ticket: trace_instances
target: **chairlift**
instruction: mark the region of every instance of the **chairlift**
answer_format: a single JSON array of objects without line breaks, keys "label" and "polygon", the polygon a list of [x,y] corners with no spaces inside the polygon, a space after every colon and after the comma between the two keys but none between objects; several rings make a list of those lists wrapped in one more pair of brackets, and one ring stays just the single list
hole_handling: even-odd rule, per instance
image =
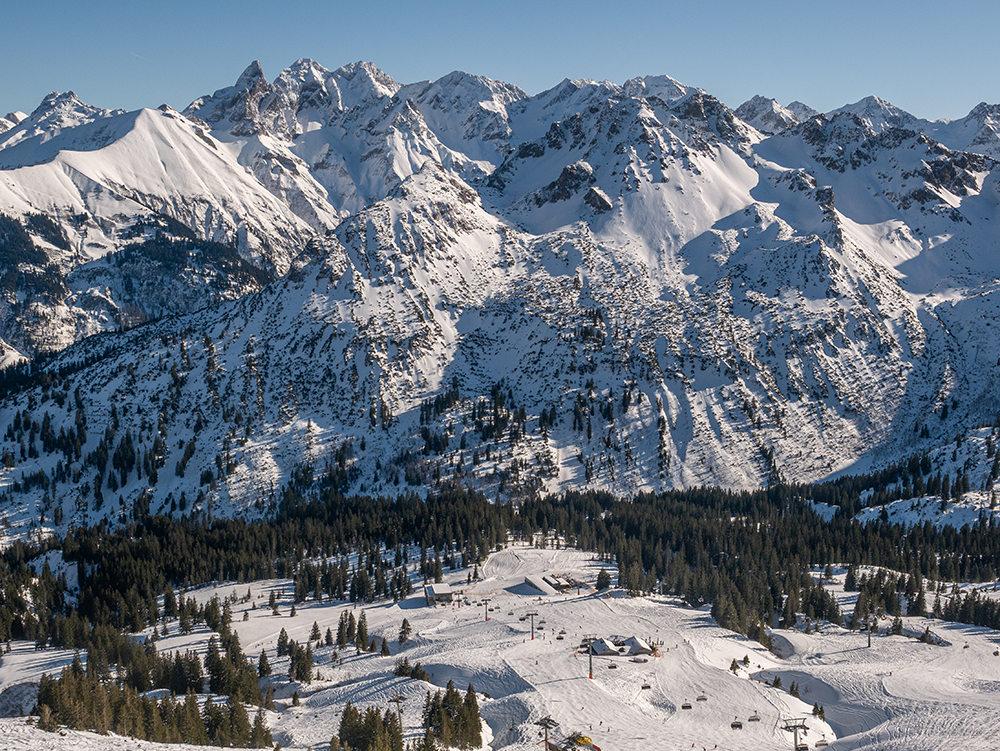
[{"label": "chairlift", "polygon": [[681,706],[682,711],[683,710],[688,710],[692,709],[692,705],[689,701],[685,701]]},{"label": "chairlift", "polygon": [[643,690],[647,690],[651,689],[651,685],[647,683],[646,684],[642,684],[641,689]]},{"label": "chairlift", "polygon": [[749,723],[750,722],[760,722],[761,718],[757,712],[756,712],[748,718]]},{"label": "chairlift", "polygon": [[609,663],[608,666],[609,669],[617,669],[617,665],[614,663]]},{"label": "chairlift", "polygon": [[703,694],[702,694],[697,697],[696,701],[701,702],[706,702],[708,699],[707,695]]},{"label": "chairlift", "polygon": [[743,723],[737,719],[733,719],[735,720],[731,723],[731,728],[734,729],[743,729]]},{"label": "chairlift", "polygon": [[564,640],[564,636],[560,635],[557,635],[556,639],[559,640]]},{"label": "chairlift", "polygon": [[824,738],[820,740],[819,740],[815,743],[815,747],[825,747],[829,746],[829,742]]}]

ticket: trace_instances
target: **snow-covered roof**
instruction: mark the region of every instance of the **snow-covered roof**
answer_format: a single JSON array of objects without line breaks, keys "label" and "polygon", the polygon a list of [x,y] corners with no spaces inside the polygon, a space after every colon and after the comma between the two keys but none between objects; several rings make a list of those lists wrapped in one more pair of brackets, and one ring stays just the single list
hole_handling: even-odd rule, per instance
[{"label": "snow-covered roof", "polygon": [[538,575],[527,575],[524,580],[526,584],[528,584],[536,589],[540,592],[547,595],[553,595],[557,593],[555,589],[545,581],[545,577]]},{"label": "snow-covered roof", "polygon": [[590,648],[593,653],[599,655],[618,654],[617,648],[608,639],[602,638],[591,642]]},{"label": "snow-covered roof", "polygon": [[628,654],[652,654],[653,651],[649,644],[639,637],[632,636],[624,641],[623,647],[625,645]]},{"label": "snow-covered roof", "polygon": [[443,596],[448,596],[452,594],[452,588],[446,583],[432,583],[427,585],[428,590],[431,595],[436,597]]}]

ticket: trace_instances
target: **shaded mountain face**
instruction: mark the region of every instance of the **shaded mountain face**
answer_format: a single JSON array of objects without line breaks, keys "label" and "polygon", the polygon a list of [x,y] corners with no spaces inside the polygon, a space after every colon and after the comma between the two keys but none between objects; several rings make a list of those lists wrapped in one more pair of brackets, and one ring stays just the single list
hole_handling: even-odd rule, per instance
[{"label": "shaded mountain face", "polygon": [[12,526],[123,519],[135,510],[222,515],[265,512],[289,478],[326,470],[344,491],[393,494],[459,482],[502,499],[590,485],[626,494],[700,484],[746,487],[876,467],[948,441],[967,426],[996,419],[1000,398],[993,374],[1000,359],[997,163],[991,158],[994,108],[981,104],[963,121],[927,124],[875,98],[826,114],[757,97],[734,112],[710,94],[661,75],[616,83],[571,79],[533,97],[503,82],[456,72],[436,81],[402,85],[367,62],[330,70],[301,59],[270,83],[254,63],[235,82],[177,112],[169,107],[130,113],[92,109],[70,94],[54,95],[0,133],[0,342],[4,363],[51,352],[43,367],[7,370],[0,421],[3,481],[20,509]]}]

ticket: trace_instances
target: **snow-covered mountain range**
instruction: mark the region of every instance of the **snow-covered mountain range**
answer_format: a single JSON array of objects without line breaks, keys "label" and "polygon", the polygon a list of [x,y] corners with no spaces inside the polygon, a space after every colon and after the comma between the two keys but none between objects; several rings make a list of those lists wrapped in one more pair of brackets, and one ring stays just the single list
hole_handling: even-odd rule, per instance
[{"label": "snow-covered mountain range", "polygon": [[47,353],[45,364],[8,372],[0,423],[12,519],[68,522],[118,516],[138,501],[156,511],[230,513],[263,509],[302,464],[338,466],[344,490],[393,494],[455,480],[503,496],[592,485],[622,493],[710,483],[742,488],[784,479],[806,481],[880,465],[939,446],[1000,414],[1000,267],[997,106],[981,104],[960,121],[923,122],[874,96],[827,114],[757,96],[733,111],[709,93],[660,75],[616,83],[571,79],[533,97],[509,84],[456,71],[437,81],[402,85],[368,62],[332,70],[302,59],[268,83],[256,62],[232,86],[201,97],[182,110],[105,111],[83,104],[73,93],[51,94],[32,114],[14,113],[0,120],[0,252],[3,280],[0,326],[4,363]]}]

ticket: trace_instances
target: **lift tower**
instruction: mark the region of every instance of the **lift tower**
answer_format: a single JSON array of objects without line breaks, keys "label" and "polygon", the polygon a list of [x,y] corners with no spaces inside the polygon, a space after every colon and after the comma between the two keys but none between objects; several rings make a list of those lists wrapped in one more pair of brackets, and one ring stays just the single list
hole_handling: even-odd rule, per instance
[{"label": "lift tower", "polygon": [[801,730],[806,731],[808,727],[804,718],[797,718],[784,721],[783,728],[784,730],[793,732],[793,748],[797,750],[799,746],[798,737],[798,731]]},{"label": "lift tower", "polygon": [[534,616],[540,615],[536,611],[532,611],[524,614],[531,619],[531,639],[534,640]]},{"label": "lift tower", "polygon": [[544,747],[545,751],[549,751],[548,733],[550,729],[555,729],[559,724],[550,717],[552,716],[547,716],[533,723],[543,728],[544,730]]}]

